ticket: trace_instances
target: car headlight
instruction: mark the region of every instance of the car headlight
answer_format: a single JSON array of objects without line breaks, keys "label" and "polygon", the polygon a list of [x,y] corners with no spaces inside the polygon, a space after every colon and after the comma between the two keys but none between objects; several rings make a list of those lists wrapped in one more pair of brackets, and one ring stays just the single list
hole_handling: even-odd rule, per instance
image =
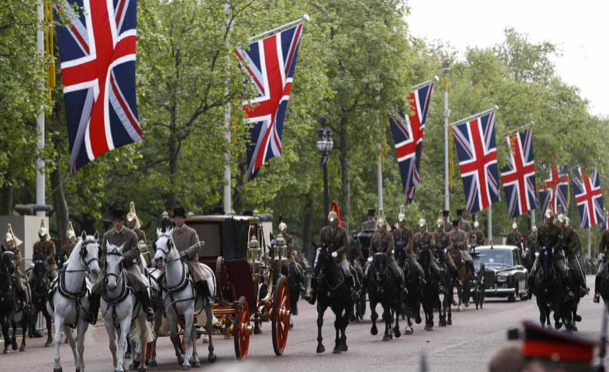
[{"label": "car headlight", "polygon": [[497,282],[503,283],[506,282],[508,277],[505,275],[500,275],[502,276],[497,276]]}]

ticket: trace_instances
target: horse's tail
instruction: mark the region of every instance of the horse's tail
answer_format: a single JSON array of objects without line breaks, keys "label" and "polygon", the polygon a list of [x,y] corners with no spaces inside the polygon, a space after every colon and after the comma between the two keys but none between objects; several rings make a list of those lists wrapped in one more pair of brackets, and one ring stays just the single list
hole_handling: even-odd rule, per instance
[{"label": "horse's tail", "polygon": [[146,344],[154,341],[156,337],[152,326],[150,322],[146,321],[144,329],[141,328],[139,320],[132,323],[136,324],[135,325],[130,332],[129,335],[130,340],[138,344],[139,344],[141,338],[142,332],[145,332],[146,340]]}]

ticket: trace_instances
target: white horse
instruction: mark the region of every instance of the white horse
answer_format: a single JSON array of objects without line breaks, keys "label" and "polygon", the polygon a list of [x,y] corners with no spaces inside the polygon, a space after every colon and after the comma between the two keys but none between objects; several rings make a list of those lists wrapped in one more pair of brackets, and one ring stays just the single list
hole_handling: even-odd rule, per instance
[{"label": "white horse", "polygon": [[[47,306],[48,312],[54,316],[55,337],[54,372],[62,372],[62,367],[60,361],[60,349],[62,342],[61,333],[62,329],[66,335],[75,359],[76,372],[84,372],[84,337],[89,325],[84,319],[89,306],[88,296],[92,285],[86,278],[86,272],[96,278],[100,271],[98,259],[100,248],[97,231],[94,236],[88,236],[83,231],[82,238],[74,248],[70,256],[69,263],[60,271],[55,289]],[[77,327],[77,346],[71,331],[70,327]]]},{"label": "white horse", "polygon": [[[198,368],[200,364],[196,346],[196,336],[194,324],[194,315],[195,311],[205,310],[206,319],[205,323],[209,341],[208,350],[208,359],[211,363],[216,360],[212,339],[213,323],[212,303],[203,304],[201,300],[197,300],[196,292],[193,284],[187,274],[187,264],[181,259],[172,239],[173,229],[166,232],[157,229],[156,253],[154,259],[157,262],[161,261],[165,263],[165,271],[163,283],[159,283],[163,291],[163,300],[168,323],[170,328],[170,337],[183,370],[188,370],[190,366],[189,350],[191,341],[193,348],[193,365]],[[180,356],[177,351],[180,346],[178,330],[178,317],[184,317],[184,354]],[[210,293],[215,296],[215,277],[213,272],[208,266],[201,264],[202,269],[206,272],[209,278],[208,282]]]},{"label": "white horse", "polygon": [[[124,372],[125,353],[131,326],[133,320],[136,325],[136,336],[141,346],[146,344],[149,325],[146,320],[145,314],[140,303],[136,301],[135,295],[127,284],[128,279],[127,274],[123,267],[122,246],[118,247],[107,242],[106,258],[103,287],[100,305],[105,326],[109,339],[109,347],[112,354],[115,372]],[[145,355],[140,348],[134,359],[134,365],[141,372],[146,372]],[[118,355],[117,352],[116,331],[118,331]]]}]

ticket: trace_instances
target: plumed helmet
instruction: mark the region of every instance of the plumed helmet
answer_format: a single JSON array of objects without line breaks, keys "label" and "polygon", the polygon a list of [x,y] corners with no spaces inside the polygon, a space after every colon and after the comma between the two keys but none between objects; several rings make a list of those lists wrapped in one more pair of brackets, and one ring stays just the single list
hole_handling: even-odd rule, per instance
[{"label": "plumed helmet", "polygon": [[282,231],[286,229],[287,229],[287,224],[283,222],[281,222],[278,227],[279,227],[279,230]]},{"label": "plumed helmet", "polygon": [[43,220],[42,218],[40,228],[38,233],[40,238],[42,239],[49,240],[50,238],[49,233],[48,235],[48,230],[46,227],[44,218]]},{"label": "plumed helmet", "polygon": [[559,213],[557,217],[557,221],[560,223],[562,223],[566,222],[565,215],[563,213]]},{"label": "plumed helmet", "polygon": [[512,229],[514,229],[514,230],[518,228],[518,223],[517,225],[516,221],[513,221],[512,225]]},{"label": "plumed helmet", "polygon": [[137,216],[134,202],[130,202],[129,212],[126,217],[127,221],[131,223],[131,222],[135,221],[135,228],[137,229],[141,228],[141,222]]},{"label": "plumed helmet", "polygon": [[16,237],[12,229],[12,228],[11,224],[8,224],[8,228],[6,236],[6,243],[13,242],[15,246],[16,247],[20,246],[23,242]]},{"label": "plumed helmet", "polygon": [[445,222],[442,218],[438,218],[438,220],[436,222],[436,226],[443,226]]},{"label": "plumed helmet", "polygon": [[427,224],[425,218],[421,218],[418,222],[418,226],[420,227],[424,227],[428,225]]},{"label": "plumed helmet", "polygon": [[479,226],[479,222],[478,221],[474,221],[474,225],[473,223],[474,228],[478,228]]},{"label": "plumed helmet", "polygon": [[338,218],[338,216],[336,212],[334,211],[330,211],[328,215],[328,220],[332,222]]},{"label": "plumed helmet", "polygon": [[400,205],[400,210],[398,216],[398,222],[403,222],[405,219],[405,210],[404,205]]},{"label": "plumed helmet", "polygon": [[538,230],[536,226],[537,225],[533,225],[531,231],[536,233]]},{"label": "plumed helmet", "polygon": [[554,217],[554,213],[551,208],[548,208],[545,213],[545,217],[548,218],[552,218]]},{"label": "plumed helmet", "polygon": [[67,234],[66,234],[68,239],[75,239],[76,237],[76,235],[71,221],[69,221],[68,224],[67,230]]},{"label": "plumed helmet", "polygon": [[383,219],[385,218],[380,217],[377,221],[377,227],[379,228],[383,228],[386,224],[385,220]]}]

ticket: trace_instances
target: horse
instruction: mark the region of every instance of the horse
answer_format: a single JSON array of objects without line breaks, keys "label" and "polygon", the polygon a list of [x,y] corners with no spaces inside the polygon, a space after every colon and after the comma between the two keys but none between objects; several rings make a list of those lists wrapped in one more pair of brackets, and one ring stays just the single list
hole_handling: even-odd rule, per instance
[{"label": "horse", "polygon": [[444,288],[446,288],[446,293],[442,297],[439,306],[439,326],[444,327],[448,325],[452,325],[452,307],[454,288],[456,284],[454,278],[454,274],[450,267],[442,250],[441,252],[438,252],[439,260],[439,267],[441,270],[441,276]]},{"label": "horse", "polygon": [[[196,330],[194,326],[194,314],[196,310],[205,310],[206,322],[205,328],[208,336],[208,362],[215,362],[216,357],[212,340],[213,328],[213,303],[199,299],[194,286],[188,274],[188,263],[181,259],[172,239],[173,229],[163,232],[157,228],[156,254],[153,260],[164,262],[165,266],[164,280],[161,284],[166,315],[170,330],[170,337],[176,351],[176,356],[184,371],[190,369],[190,357],[189,352],[191,341],[193,349],[193,365],[198,368],[200,364],[196,347]],[[206,265],[200,264],[210,279],[207,281],[211,295],[215,296],[215,277],[213,271]],[[184,350],[182,356],[178,353],[180,343],[178,331],[178,321],[179,317],[184,317]]]},{"label": "horse", "polygon": [[[86,277],[87,272],[95,278],[101,273],[98,259],[100,255],[100,247],[97,231],[92,237],[83,232],[80,240],[74,248],[69,258],[69,262],[63,267],[53,285],[50,299],[47,303],[47,311],[54,316],[55,338],[54,372],[62,372],[62,367],[60,361],[60,349],[62,342],[62,329],[66,335],[74,356],[77,372],[84,372],[84,337],[89,325],[84,319],[89,309],[89,298],[91,284]],[[77,346],[70,328],[77,328]]]},{"label": "horse", "polygon": [[34,285],[31,289],[32,295],[32,318],[36,320],[38,313],[42,313],[46,323],[47,333],[47,338],[44,347],[47,347],[51,345],[53,340],[52,335],[52,316],[48,311],[46,306],[49,296],[50,281],[48,276],[45,262],[41,260],[34,261],[31,275],[34,277]]},{"label": "horse", "polygon": [[[605,264],[603,271],[599,274],[598,287],[598,293],[600,294],[607,309],[609,309],[609,271],[608,267],[609,265]],[[605,255],[601,254],[600,260],[605,260]]]},{"label": "horse", "polygon": [[402,305],[401,314],[406,317],[407,325],[405,329],[405,334],[410,336],[414,332],[412,319],[414,319],[417,324],[421,323],[420,311],[422,302],[422,283],[426,281],[416,266],[414,261],[406,255],[405,249],[400,249],[398,245],[396,245],[395,256],[399,266],[404,270],[406,293],[402,297]]},{"label": "horse", "polygon": [[[380,302],[383,308],[383,312],[382,316],[385,323],[385,329],[383,341],[390,341],[394,337],[399,338],[401,335],[399,328],[399,318],[401,313],[402,291],[399,284],[399,280],[388,267],[386,254],[382,252],[378,252],[369,258],[370,266],[368,270],[367,286],[370,301],[371,317],[372,322],[371,335],[378,335],[378,330],[376,324],[378,317],[376,310],[376,306]],[[394,313],[396,320],[395,327],[392,329]]]},{"label": "horse", "polygon": [[432,331],[434,326],[434,309],[439,305],[439,296],[438,285],[435,276],[431,271],[431,261],[433,257],[430,249],[427,245],[421,248],[420,255],[421,267],[422,265],[426,278],[426,283],[423,287],[423,294],[422,303],[426,320],[425,331]]},{"label": "horse", "polygon": [[318,318],[317,316],[318,335],[317,339],[318,343],[316,352],[321,353],[325,352],[325,348],[323,344],[322,330],[324,313],[329,306],[335,315],[334,327],[336,332],[335,345],[333,352],[335,354],[348,351],[346,331],[354,304],[348,284],[345,277],[335,259],[330,254],[325,246],[317,247],[317,257],[316,261],[319,268],[316,272],[318,272],[317,307]]},{"label": "horse", "polygon": [[[302,287],[304,283],[304,275],[303,270],[299,263],[295,261],[290,262],[284,262],[281,269],[281,274],[287,278],[288,282],[290,297],[290,305],[291,315],[298,315],[298,301],[300,298]],[[290,328],[294,327],[293,326],[292,318],[290,316]]]},{"label": "horse", "polygon": [[565,303],[566,295],[566,289],[563,280],[554,264],[552,254],[545,249],[540,254],[538,267],[535,273],[533,291],[536,297],[537,304],[540,314],[540,322],[542,327],[551,326],[550,316],[552,311],[554,312],[555,329],[560,329],[562,326],[561,319],[567,329],[571,329],[574,325],[571,313]]},{"label": "horse", "polygon": [[456,266],[459,279],[463,286],[457,288],[458,298],[458,311],[462,311],[462,303],[465,307],[469,307],[471,297],[472,283],[472,279],[475,279],[476,274],[471,268],[469,264],[463,260],[463,256],[460,249],[458,249],[457,259],[455,261]]},{"label": "horse", "polygon": [[[152,305],[155,312],[153,336],[154,334],[154,340],[147,345],[146,356],[149,367],[157,367],[158,365],[156,358],[156,346],[165,314],[162,295],[158,282],[162,272],[160,268],[152,267],[147,269],[146,275],[151,285],[151,292],[152,290],[151,299]],[[177,348],[175,352],[179,352]],[[181,349],[179,349],[181,354]]]},{"label": "horse", "polygon": [[[147,338],[149,327],[146,317],[141,305],[128,285],[127,273],[123,267],[122,246],[118,247],[107,243],[105,268],[103,274],[103,286],[100,305],[105,326],[109,339],[109,347],[112,355],[115,372],[123,372],[126,349],[132,321],[134,322],[140,350],[133,359],[133,370],[138,369],[138,372],[145,372],[145,353],[141,350],[147,343]],[[116,331],[118,331],[118,355],[117,352]]]},{"label": "horse", "polygon": [[[2,327],[2,332],[5,343],[3,354],[9,354],[9,344],[14,351],[18,348],[16,335],[17,323],[21,324],[22,330],[22,342],[19,350],[24,352],[26,345],[25,337],[26,339],[28,320],[28,314],[27,305],[24,301],[19,299],[16,285],[12,282],[15,280],[16,262],[16,257],[12,251],[3,251],[0,263],[0,278],[3,278],[0,282],[0,320]],[[11,337],[10,330],[11,326],[13,330]]]}]

